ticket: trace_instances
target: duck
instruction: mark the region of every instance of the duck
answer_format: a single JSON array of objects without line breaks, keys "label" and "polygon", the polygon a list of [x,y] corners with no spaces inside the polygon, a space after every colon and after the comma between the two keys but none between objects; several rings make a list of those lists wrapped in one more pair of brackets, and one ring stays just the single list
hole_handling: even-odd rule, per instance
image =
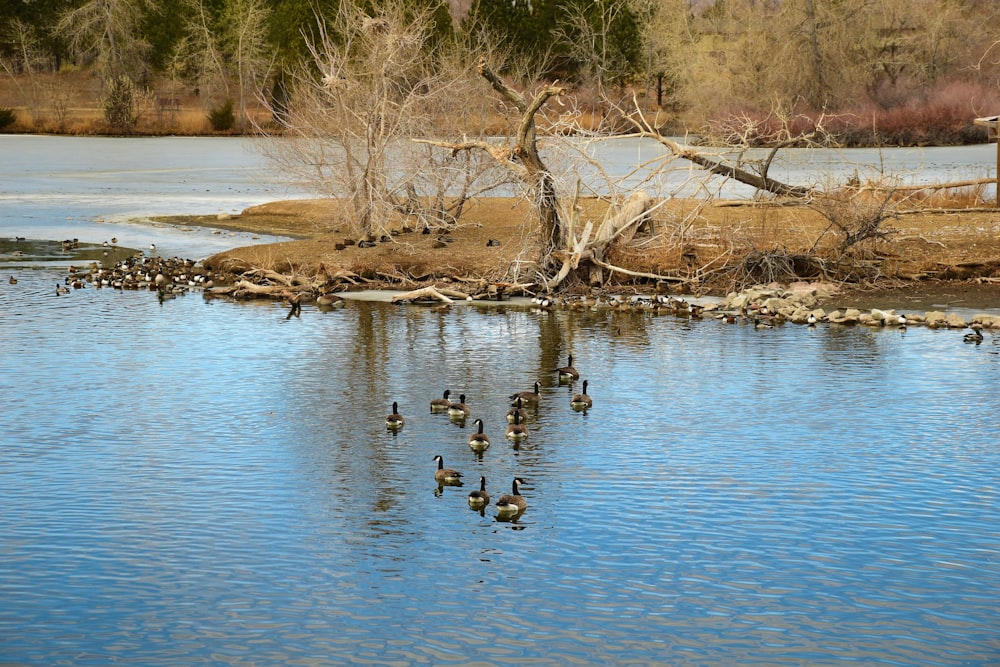
[{"label": "duck", "polygon": [[515,422],[515,419],[519,419],[522,422],[526,421],[527,415],[523,409],[523,401],[519,398],[514,401],[514,406],[509,409],[506,415],[507,422],[511,424]]},{"label": "duck", "polygon": [[468,503],[471,508],[476,509],[482,509],[489,504],[490,496],[486,489],[486,477],[480,476],[480,489],[471,491],[468,495]]},{"label": "duck", "polygon": [[772,329],[773,325],[762,322],[759,318],[754,318],[754,329]]},{"label": "duck", "polygon": [[56,283],[55,291],[56,295],[64,295],[69,293],[70,289],[67,287],[58,283]]},{"label": "duck", "polygon": [[437,462],[438,467],[435,473],[435,480],[441,485],[446,485],[461,486],[461,481],[462,473],[453,469],[444,467],[443,457],[440,455],[436,455],[433,460]]},{"label": "duck", "polygon": [[517,518],[526,510],[527,503],[523,496],[520,495],[520,487],[524,482],[522,478],[514,477],[512,484],[512,490],[510,494],[504,494],[498,499],[496,504],[498,516],[505,518]]},{"label": "duck", "polygon": [[399,429],[403,427],[405,423],[405,419],[398,411],[398,403],[393,401],[392,408],[392,413],[385,417],[386,428],[393,430]]},{"label": "duck", "polygon": [[471,414],[471,410],[465,403],[466,395],[461,393],[459,402],[452,402],[447,410],[450,418],[458,420],[464,420]]},{"label": "duck", "polygon": [[490,445],[490,439],[484,432],[484,425],[482,419],[476,419],[474,423],[478,427],[477,432],[470,435],[468,439],[468,445],[473,451],[480,452],[485,451]]},{"label": "duck", "polygon": [[908,322],[907,318],[905,314],[900,314],[897,318],[897,325],[901,328],[906,328]]},{"label": "duck", "polygon": [[806,320],[807,324],[811,327],[815,327],[816,323],[817,323],[818,319],[814,313],[810,313]]},{"label": "duck", "polygon": [[18,280],[12,275],[9,277],[9,281],[8,281],[10,285],[14,285],[18,284]]},{"label": "duck", "polygon": [[528,436],[528,432],[525,426],[521,422],[519,413],[515,413],[513,423],[509,424],[506,430],[505,435],[506,438],[514,442],[519,442],[525,440]]},{"label": "duck", "polygon": [[592,398],[587,394],[588,380],[584,380],[581,393],[572,396],[570,403],[571,407],[576,410],[585,410],[592,407],[593,403]]},{"label": "duck", "polygon": [[321,294],[316,298],[317,305],[326,307],[337,308],[346,306],[345,300],[337,294],[329,293]]},{"label": "duck", "polygon": [[985,339],[979,327],[977,326],[972,326],[973,331],[964,335],[963,340],[966,343],[972,343],[977,344],[981,343]]},{"label": "duck", "polygon": [[573,356],[568,354],[568,361],[566,366],[555,369],[561,382],[570,382],[579,379],[579,373],[573,366]]},{"label": "duck", "polygon": [[534,390],[530,392],[528,391],[524,391],[513,394],[509,397],[512,402],[516,401],[520,398],[524,405],[531,406],[537,405],[540,401],[540,383],[536,381],[534,384]]},{"label": "duck", "polygon": [[432,399],[430,402],[430,409],[432,413],[439,413],[448,411],[452,404],[449,398],[450,390],[444,390],[442,398]]}]

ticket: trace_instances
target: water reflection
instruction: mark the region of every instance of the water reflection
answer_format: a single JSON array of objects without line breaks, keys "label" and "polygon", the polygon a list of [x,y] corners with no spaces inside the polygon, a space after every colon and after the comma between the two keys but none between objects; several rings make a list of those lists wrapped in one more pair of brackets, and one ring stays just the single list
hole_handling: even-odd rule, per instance
[{"label": "water reflection", "polygon": [[[542,311],[458,306],[449,312],[357,301],[327,313],[307,306],[291,320],[282,304],[205,301],[193,294],[160,304],[151,293],[85,289],[57,298],[50,289],[62,274],[42,268],[0,285],[0,383],[5,397],[0,454],[0,581],[5,660],[30,664],[212,664],[252,660],[258,664],[428,663],[551,664],[830,664],[847,660],[920,664],[995,663],[994,591],[1000,583],[988,559],[997,551],[998,414],[990,402],[1000,367],[1000,344],[965,345],[954,332],[787,325],[763,332],[750,326],[612,311]],[[495,502],[470,510],[467,494],[481,475],[496,499],[520,476],[529,506],[516,522],[498,520]],[[539,381],[539,406],[528,410],[528,439],[517,448],[500,435],[513,394]],[[465,396],[471,411],[466,429],[427,407],[446,388]],[[433,477],[438,453],[470,483],[463,487],[439,486]],[[467,445],[474,418],[483,419],[493,445],[478,454]],[[572,354],[582,381],[561,385],[555,371]],[[593,408],[576,413],[569,404],[586,378]],[[387,431],[384,418],[395,400],[406,427]]]}]

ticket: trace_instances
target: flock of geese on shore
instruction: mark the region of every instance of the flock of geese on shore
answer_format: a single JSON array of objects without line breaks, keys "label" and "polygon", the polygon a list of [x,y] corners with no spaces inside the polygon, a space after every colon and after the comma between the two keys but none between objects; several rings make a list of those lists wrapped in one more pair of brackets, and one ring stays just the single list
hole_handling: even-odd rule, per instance
[{"label": "flock of geese on shore", "polygon": [[[541,402],[540,383],[536,381],[532,390],[514,393],[510,397],[510,408],[506,414],[507,427],[504,435],[516,448],[528,438],[528,431],[524,423],[527,418],[526,408],[537,409]],[[520,492],[520,487],[525,483],[523,478],[514,476],[510,493],[503,494],[495,502],[497,519],[503,521],[516,521],[526,510],[527,502]],[[471,414],[471,408],[465,403],[467,395],[461,394],[458,401],[451,401],[451,391],[446,389],[441,397],[430,400],[430,413],[435,414],[447,414],[452,421],[464,423]],[[446,467],[442,455],[436,455],[433,460],[438,464],[433,477],[439,486],[461,486],[463,474],[455,469]],[[490,447],[491,441],[488,435],[484,433],[484,421],[478,418],[473,421],[477,431],[468,436],[467,443],[472,451],[480,455]],[[492,497],[486,489],[486,476],[480,476],[479,487],[469,493],[467,498],[470,508],[484,513]],[[572,395],[569,406],[576,411],[585,411],[592,407],[594,401],[587,393],[588,381],[584,379],[581,391]],[[384,418],[387,430],[395,432],[403,428],[406,420],[400,413],[398,402],[393,402],[391,413]],[[567,365],[556,369],[560,384],[569,384],[579,379],[579,373],[573,366],[573,356],[569,355]]]}]

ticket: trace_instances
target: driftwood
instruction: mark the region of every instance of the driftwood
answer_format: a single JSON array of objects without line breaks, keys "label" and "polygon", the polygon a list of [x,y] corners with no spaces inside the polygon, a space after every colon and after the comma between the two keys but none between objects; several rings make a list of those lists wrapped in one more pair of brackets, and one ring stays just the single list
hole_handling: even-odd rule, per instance
[{"label": "driftwood", "polygon": [[423,299],[433,299],[448,304],[454,303],[453,297],[461,299],[465,299],[469,296],[455,290],[443,289],[439,289],[434,286],[429,286],[408,292],[396,295],[391,298],[391,303],[397,303],[405,301],[415,301]]}]

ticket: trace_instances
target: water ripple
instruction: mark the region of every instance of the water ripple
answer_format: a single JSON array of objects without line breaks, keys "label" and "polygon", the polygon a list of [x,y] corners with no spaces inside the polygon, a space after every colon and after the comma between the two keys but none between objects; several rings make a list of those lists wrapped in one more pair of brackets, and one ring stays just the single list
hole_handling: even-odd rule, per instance
[{"label": "water ripple", "polygon": [[[0,620],[6,660],[24,664],[407,664],[832,664],[846,661],[923,665],[990,664],[1000,658],[993,608],[1000,575],[991,562],[998,550],[997,443],[985,436],[1000,426],[988,398],[998,369],[983,347],[963,346],[937,332],[783,328],[767,331],[628,314],[459,309],[447,315],[421,308],[357,303],[330,314],[308,309],[291,321],[277,304],[208,302],[193,294],[161,305],[148,293],[84,289],[59,298],[49,291],[59,274],[42,268],[0,295],[0,384],[5,394],[0,455],[0,586],[4,599]],[[521,475],[529,508],[516,524],[468,510],[465,496],[481,474],[497,496]],[[464,443],[471,430],[426,407],[445,387],[463,394],[495,442],[481,458]],[[530,439],[517,450],[502,438],[509,395],[540,380],[543,405],[529,420]],[[595,408],[577,414],[552,371],[570,353],[588,381]],[[435,454],[465,473],[465,487],[438,489],[433,476]],[[408,424],[393,435],[381,421],[397,400]]]}]

